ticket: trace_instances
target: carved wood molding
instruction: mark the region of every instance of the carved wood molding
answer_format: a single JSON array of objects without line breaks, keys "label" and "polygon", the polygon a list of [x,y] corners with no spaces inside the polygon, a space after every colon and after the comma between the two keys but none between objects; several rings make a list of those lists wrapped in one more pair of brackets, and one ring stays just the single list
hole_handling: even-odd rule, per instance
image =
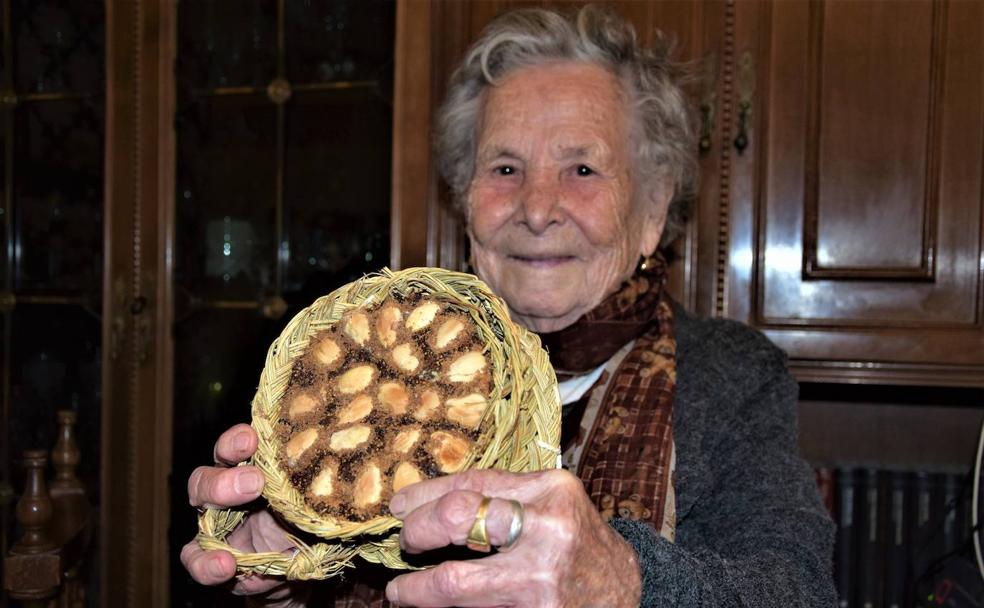
[{"label": "carved wood molding", "polygon": [[788,364],[789,371],[798,382],[919,386],[939,386],[984,388],[984,366],[934,365],[920,365],[876,362],[791,359]]},{"label": "carved wood molding", "polygon": [[103,348],[102,377],[102,433],[100,550],[102,605],[167,606],[167,543],[170,457],[171,375],[171,252],[173,245],[173,94],[174,4],[141,0],[137,2],[114,1],[107,3],[105,195],[105,248],[103,318],[116,321],[103,323],[103,343],[117,348]]},{"label": "carved wood molding", "polygon": [[734,84],[736,64],[735,37],[736,9],[734,0],[729,0],[725,3],[723,39],[721,51],[721,83],[722,88],[720,118],[721,145],[719,146],[718,189],[719,200],[718,205],[717,252],[715,266],[715,292],[713,314],[719,318],[727,315],[727,309],[730,248],[729,244],[732,158],[732,148],[730,144],[734,129],[734,105],[735,89]]}]

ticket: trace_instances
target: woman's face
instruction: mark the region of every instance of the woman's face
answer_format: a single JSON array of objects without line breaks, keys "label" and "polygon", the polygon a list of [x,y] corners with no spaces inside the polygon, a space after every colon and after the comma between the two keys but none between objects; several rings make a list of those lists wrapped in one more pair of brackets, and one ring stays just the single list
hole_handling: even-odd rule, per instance
[{"label": "woman's face", "polygon": [[650,255],[658,245],[671,193],[666,187],[649,193],[636,193],[629,137],[629,117],[617,79],[603,68],[587,63],[560,63],[517,70],[488,90],[478,127],[475,175],[466,194],[473,263],[477,274],[508,304],[514,320],[538,333],[564,329],[598,304],[632,274],[640,255]]}]

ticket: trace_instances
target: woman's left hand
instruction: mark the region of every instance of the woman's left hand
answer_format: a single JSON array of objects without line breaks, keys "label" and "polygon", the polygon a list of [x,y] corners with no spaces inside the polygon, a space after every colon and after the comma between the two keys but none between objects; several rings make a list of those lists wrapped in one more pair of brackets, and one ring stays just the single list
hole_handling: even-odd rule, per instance
[{"label": "woman's left hand", "polygon": [[482,559],[444,562],[434,568],[399,576],[386,585],[387,599],[402,606],[454,606],[471,607],[494,606],[639,606],[642,578],[636,553],[601,517],[576,477],[562,470],[517,474],[494,470],[475,470],[409,485],[394,496],[390,504],[392,514],[405,522],[400,537],[402,549],[412,554],[450,545],[465,545],[483,497],[491,497],[486,517],[488,536],[493,547],[505,544],[513,517],[512,499],[521,503],[524,512],[522,532],[512,546]]}]

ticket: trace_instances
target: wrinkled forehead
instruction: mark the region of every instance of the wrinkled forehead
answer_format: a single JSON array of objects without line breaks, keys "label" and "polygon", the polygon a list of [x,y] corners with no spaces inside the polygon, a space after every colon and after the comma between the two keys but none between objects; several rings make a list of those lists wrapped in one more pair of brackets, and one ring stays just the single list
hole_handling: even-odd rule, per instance
[{"label": "wrinkled forehead", "polygon": [[514,139],[521,136],[548,138],[549,153],[558,158],[585,157],[619,148],[628,143],[632,111],[620,79],[604,67],[588,62],[553,62],[511,70],[484,91],[477,116],[475,138],[478,153],[483,156],[505,152]]}]

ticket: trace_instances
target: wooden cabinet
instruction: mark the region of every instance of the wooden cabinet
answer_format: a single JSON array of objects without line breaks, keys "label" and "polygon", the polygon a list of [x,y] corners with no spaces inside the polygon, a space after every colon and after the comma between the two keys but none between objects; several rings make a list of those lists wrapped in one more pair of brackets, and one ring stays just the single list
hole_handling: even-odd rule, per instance
[{"label": "wooden cabinet", "polygon": [[[984,387],[984,218],[982,176],[984,165],[984,4],[963,2],[865,2],[843,1],[747,2],[727,0],[707,2],[615,2],[613,7],[633,22],[645,42],[657,27],[677,35],[679,58],[693,63],[699,75],[689,91],[700,110],[706,143],[701,155],[702,184],[688,231],[676,244],[670,285],[677,300],[701,314],[734,318],[759,328],[789,353],[794,374],[806,381]],[[495,14],[521,5],[567,7],[577,2],[435,2],[435,44],[433,78],[438,92],[465,48]],[[428,261],[450,266],[464,266],[460,229],[453,217],[443,217],[430,237]]]},{"label": "wooden cabinet", "polygon": [[[742,101],[750,101],[746,123],[748,146],[741,152],[730,146],[726,227],[718,246],[728,264],[716,270],[725,298],[697,303],[700,310],[736,318],[760,328],[789,353],[800,380],[972,386],[984,386],[984,331],[982,327],[982,168],[984,164],[984,18],[984,4],[960,2],[827,2],[751,3],[725,6],[736,26],[733,94],[739,114]],[[718,131],[725,146],[737,136],[737,120]],[[752,91],[752,99],[742,99],[742,89]]]}]

